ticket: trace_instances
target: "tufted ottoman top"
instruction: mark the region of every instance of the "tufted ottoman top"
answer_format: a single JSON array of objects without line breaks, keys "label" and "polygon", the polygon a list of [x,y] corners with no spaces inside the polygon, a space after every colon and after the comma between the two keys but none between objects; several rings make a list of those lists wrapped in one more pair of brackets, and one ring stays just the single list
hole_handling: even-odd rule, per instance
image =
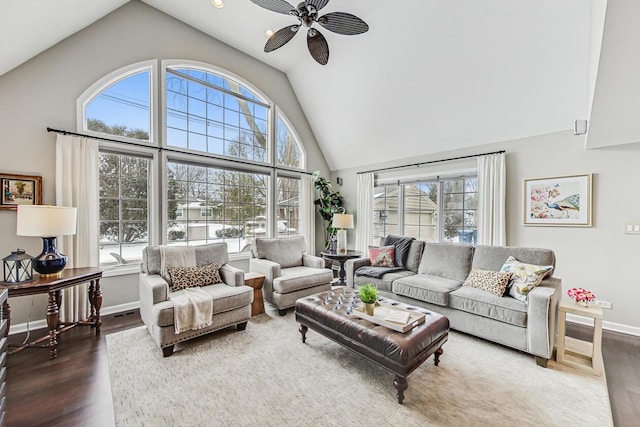
[{"label": "tufted ottoman top", "polygon": [[405,333],[398,332],[353,315],[353,309],[362,305],[357,293],[351,288],[341,288],[316,294],[298,299],[295,305],[296,321],[342,344],[380,364],[384,367],[400,375],[407,375],[447,341],[450,320],[443,315],[424,309],[382,298],[378,301],[425,314],[425,322]]}]

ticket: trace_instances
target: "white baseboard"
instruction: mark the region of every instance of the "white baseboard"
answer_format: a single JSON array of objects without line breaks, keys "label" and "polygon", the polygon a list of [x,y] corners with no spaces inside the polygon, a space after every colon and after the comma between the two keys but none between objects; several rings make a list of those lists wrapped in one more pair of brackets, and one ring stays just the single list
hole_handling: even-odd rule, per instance
[{"label": "white baseboard", "polygon": [[[47,328],[46,319],[42,319],[28,323],[23,323],[14,325],[12,324],[10,329],[9,334],[15,334],[27,332],[28,330],[33,331],[38,329]],[[131,310],[139,309],[139,301],[132,302],[108,307],[101,308],[101,315],[107,315],[114,314]]]},{"label": "white baseboard", "polygon": [[[613,322],[603,321],[603,329],[635,336],[640,336],[640,328]],[[46,320],[42,319],[33,322],[11,325],[10,334],[14,334],[26,332],[28,329],[32,331],[43,328],[47,328]],[[108,315],[138,309],[139,307],[139,301],[107,307],[106,307],[101,310],[101,315]],[[574,323],[591,326],[593,325],[593,321],[587,318],[567,313],[566,320]]]},{"label": "white baseboard", "polygon": [[[603,321],[602,326],[603,330],[606,330],[636,336],[640,336],[640,328],[632,326],[607,321]],[[567,321],[574,323],[591,326],[593,325],[593,319],[591,319],[569,313],[567,313],[566,317]]]}]

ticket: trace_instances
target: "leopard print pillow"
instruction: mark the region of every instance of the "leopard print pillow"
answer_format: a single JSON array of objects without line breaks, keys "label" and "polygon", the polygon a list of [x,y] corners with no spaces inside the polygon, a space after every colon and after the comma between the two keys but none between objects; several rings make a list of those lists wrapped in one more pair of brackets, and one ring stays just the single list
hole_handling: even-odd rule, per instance
[{"label": "leopard print pillow", "polygon": [[467,286],[477,288],[491,293],[502,298],[513,272],[505,272],[489,271],[478,269],[473,269],[463,284],[463,286]]},{"label": "leopard print pillow", "polygon": [[214,263],[202,266],[192,267],[169,267],[167,268],[171,281],[171,292],[172,292],[192,287],[204,286],[216,283],[222,283],[221,277],[220,277],[218,264],[214,262]]}]

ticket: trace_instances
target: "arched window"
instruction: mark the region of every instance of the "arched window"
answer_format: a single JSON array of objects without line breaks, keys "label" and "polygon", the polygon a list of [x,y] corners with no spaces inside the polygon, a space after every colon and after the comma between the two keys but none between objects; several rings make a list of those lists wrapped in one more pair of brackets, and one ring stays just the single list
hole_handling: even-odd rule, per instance
[{"label": "arched window", "polygon": [[[246,252],[254,237],[293,235],[299,228],[300,209],[314,209],[299,206],[300,174],[305,168],[304,150],[295,130],[284,114],[258,89],[227,71],[202,63],[166,60],[158,68],[158,61],[146,61],[117,70],[92,85],[78,100],[78,131],[104,136],[123,142],[101,142],[100,196],[101,246],[101,266],[131,264],[139,261],[142,248],[148,244],[183,244],[195,245],[226,240],[230,254]],[[162,226],[156,229],[153,222],[162,219]],[[156,69],[162,69],[162,80],[157,77]],[[156,93],[161,95],[160,102],[153,101]],[[158,117],[162,117],[163,128],[158,127]]]}]

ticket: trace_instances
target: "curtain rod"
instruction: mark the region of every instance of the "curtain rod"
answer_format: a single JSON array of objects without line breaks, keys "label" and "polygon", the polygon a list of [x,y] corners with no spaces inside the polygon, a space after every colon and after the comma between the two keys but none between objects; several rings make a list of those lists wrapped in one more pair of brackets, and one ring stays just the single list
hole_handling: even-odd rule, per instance
[{"label": "curtain rod", "polygon": [[[154,149],[160,151],[166,151],[176,153],[185,153],[182,151],[169,148],[156,147],[140,143],[119,140],[97,136],[56,129],[47,126],[47,132],[54,132],[60,134],[77,136],[118,143],[126,144],[149,149]],[[236,159],[229,158],[212,155],[208,153],[200,156],[221,160],[228,161],[240,164],[255,166],[265,166],[275,170],[299,173],[301,174],[312,175],[311,172],[302,171],[291,168],[287,168],[269,165],[261,165]]]},{"label": "curtain rod", "polygon": [[478,157],[486,155],[497,154],[501,154],[505,153],[505,150],[499,150],[501,151],[490,152],[478,154],[462,156],[458,157],[437,160],[427,161],[409,164],[376,169],[372,170],[357,172],[357,174],[361,174],[375,172],[404,168],[411,167],[413,166],[418,167],[422,165],[444,162],[464,159]]}]

